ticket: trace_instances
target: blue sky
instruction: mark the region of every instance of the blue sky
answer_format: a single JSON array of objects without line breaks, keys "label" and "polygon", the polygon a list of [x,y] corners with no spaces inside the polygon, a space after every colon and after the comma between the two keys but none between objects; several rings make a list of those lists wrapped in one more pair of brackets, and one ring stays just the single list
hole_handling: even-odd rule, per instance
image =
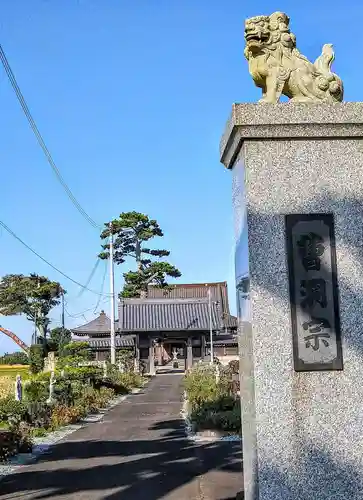
[{"label": "blue sky", "polygon": [[[358,0],[351,1],[349,17],[342,22],[340,10],[331,1],[275,2],[261,0],[256,8],[253,2],[205,0],[137,0],[52,0],[8,0],[2,3],[1,42],[36,122],[61,172],[77,198],[91,217],[101,224],[123,211],[135,210],[143,212],[158,220],[165,233],[161,246],[171,250],[170,261],[181,269],[183,282],[228,281],[234,310],[233,218],[231,196],[232,175],[219,164],[219,140],[233,102],[254,102],[260,97],[251,80],[243,54],[243,22],[246,17],[282,10],[290,15],[300,51],[312,60],[318,56],[324,43],[334,43],[336,54],[335,71],[345,80],[346,100],[362,100],[362,94],[354,71],[361,73],[360,62],[363,42],[360,36],[363,8]],[[77,281],[86,282],[99,250],[99,234],[78,213],[57,181],[31,131],[2,68],[0,74],[0,117],[1,137],[0,160],[2,176],[1,219],[32,247]],[[68,327],[93,319],[97,296],[87,292],[78,298],[79,289],[40,261],[3,230],[0,234],[0,274],[37,272],[61,281],[68,291],[67,310],[77,318],[66,317]],[[18,333],[26,343],[30,341],[32,325],[22,318],[0,318],[0,323]],[[100,291],[103,271],[100,265],[89,287]],[[0,351],[13,350],[14,344],[1,336]],[[54,311],[53,326],[59,325],[59,311]],[[128,269],[116,268],[118,289],[121,273]],[[90,308],[83,317],[79,313]]]}]

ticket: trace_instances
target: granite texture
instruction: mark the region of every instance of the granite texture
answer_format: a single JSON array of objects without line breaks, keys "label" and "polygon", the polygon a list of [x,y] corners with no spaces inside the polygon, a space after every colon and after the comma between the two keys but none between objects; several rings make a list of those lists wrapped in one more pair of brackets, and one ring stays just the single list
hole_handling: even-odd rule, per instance
[{"label": "granite texture", "polygon": [[[282,133],[274,138],[264,136],[244,137],[236,153],[227,149],[238,146],[227,138],[224,154],[236,156],[235,169],[245,168],[249,253],[251,315],[252,330],[241,332],[240,346],[241,350],[245,496],[246,500],[355,500],[363,499],[363,325],[363,138],[349,136],[349,128],[363,131],[363,103],[347,103],[342,105],[309,107],[311,124],[301,105],[256,106],[257,116],[248,115],[257,129],[267,123]],[[284,215],[290,213],[325,213],[334,213],[344,371],[298,373],[294,371],[286,253]],[[325,123],[335,127],[335,135],[328,138],[307,136],[286,140],[286,127],[301,126],[305,123],[312,129]],[[235,124],[229,133],[239,127],[246,116],[235,117]],[[249,105],[238,105],[239,109],[251,109]]]},{"label": "granite texture", "polygon": [[275,105],[267,104],[233,104],[231,116],[227,124],[220,143],[220,152],[221,162],[228,168],[232,168],[244,140],[252,140],[288,138],[305,139],[309,137],[315,138],[356,137],[363,137],[363,102],[356,103],[346,102],[348,103],[322,104],[284,103]]}]

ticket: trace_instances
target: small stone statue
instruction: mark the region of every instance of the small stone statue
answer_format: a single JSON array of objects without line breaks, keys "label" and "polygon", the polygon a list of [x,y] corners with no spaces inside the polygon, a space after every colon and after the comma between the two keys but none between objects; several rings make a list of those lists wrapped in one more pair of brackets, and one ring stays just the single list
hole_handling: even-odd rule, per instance
[{"label": "small stone statue", "polygon": [[16,376],[15,387],[15,400],[20,401],[22,400],[22,380],[20,375],[19,374]]},{"label": "small stone statue", "polygon": [[178,369],[179,365],[178,360],[178,353],[176,349],[174,349],[172,353],[173,355],[173,367],[174,369]]},{"label": "small stone statue", "polygon": [[248,61],[250,73],[257,87],[261,88],[263,96],[260,102],[265,103],[278,103],[282,94],[288,97],[292,102],[325,102],[330,103],[343,101],[343,83],[337,75],[331,72],[331,66],[334,59],[334,52],[331,44],[324,45],[322,53],[313,64],[296,49],[296,37],[290,30],[289,25],[290,19],[285,13],[277,12],[269,16],[258,16],[245,20],[245,40],[246,44],[244,54]]}]

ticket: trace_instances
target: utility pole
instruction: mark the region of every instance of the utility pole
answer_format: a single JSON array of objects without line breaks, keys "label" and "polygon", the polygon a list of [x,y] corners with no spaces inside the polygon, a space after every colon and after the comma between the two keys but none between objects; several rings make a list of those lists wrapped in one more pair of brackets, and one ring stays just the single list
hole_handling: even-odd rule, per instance
[{"label": "utility pole", "polygon": [[63,345],[64,334],[65,324],[65,308],[64,295],[64,291],[62,288],[61,293],[62,306],[61,321],[62,329],[60,337],[59,345]]},{"label": "utility pole", "polygon": [[110,224],[110,300],[111,304],[110,319],[111,323],[110,336],[111,363],[112,365],[116,364],[115,336],[115,304],[114,281],[114,263],[113,259],[114,257],[113,252],[114,254],[113,241],[113,232],[112,221]]},{"label": "utility pole", "polygon": [[209,318],[210,338],[210,355],[211,359],[210,360],[210,364],[213,365],[214,361],[214,357],[213,338],[213,334],[212,315],[212,310],[211,293],[211,289],[209,286],[208,290],[208,294],[209,312]]},{"label": "utility pole", "polygon": [[62,289],[62,296],[61,294],[62,300],[62,311],[61,320],[62,328],[64,331],[65,325],[65,309],[64,296],[64,292]]},{"label": "utility pole", "polygon": [[[34,323],[33,342],[34,344],[38,344],[38,312],[39,311],[35,310]],[[37,282],[37,286],[38,290],[40,287],[40,283],[39,278],[38,276]],[[39,316],[40,318],[40,313]]]}]

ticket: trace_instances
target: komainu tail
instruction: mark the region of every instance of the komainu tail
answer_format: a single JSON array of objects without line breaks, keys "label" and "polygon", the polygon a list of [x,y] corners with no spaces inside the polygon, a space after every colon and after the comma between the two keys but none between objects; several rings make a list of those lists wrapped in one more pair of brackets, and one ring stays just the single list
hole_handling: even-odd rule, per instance
[{"label": "komainu tail", "polygon": [[331,67],[333,62],[335,58],[335,56],[332,44],[325,44],[322,49],[322,53],[316,60],[314,64],[314,65],[318,71],[320,73],[325,76],[327,76],[331,74]]}]

